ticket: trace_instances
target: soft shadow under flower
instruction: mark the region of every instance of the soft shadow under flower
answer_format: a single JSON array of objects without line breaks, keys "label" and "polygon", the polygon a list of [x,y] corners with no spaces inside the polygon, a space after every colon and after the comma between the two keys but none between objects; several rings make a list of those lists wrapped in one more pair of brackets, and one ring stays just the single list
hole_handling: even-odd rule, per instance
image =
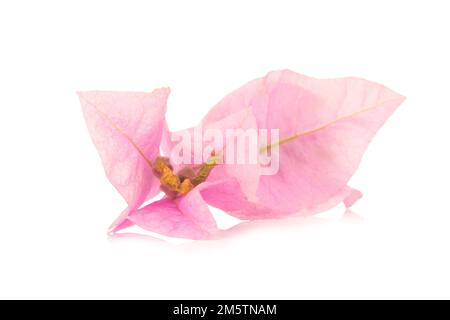
[{"label": "soft shadow under flower", "polygon": [[[306,227],[315,226],[325,226],[333,223],[356,224],[360,224],[364,222],[364,218],[351,210],[347,209],[346,210],[339,220],[335,220],[313,216],[301,217],[303,216],[296,216],[280,219],[255,220],[243,221],[228,229],[220,230],[214,237],[207,240],[198,241],[204,243],[209,243],[219,241],[223,241],[240,236],[244,236],[255,232],[275,230],[283,230],[287,232],[290,230],[298,231]],[[186,241],[193,242],[186,239],[179,239],[182,243],[174,243],[170,237],[161,238],[148,234],[144,234],[129,232],[123,233],[119,233],[109,234],[109,239],[114,241],[123,240],[144,241],[159,245],[175,245],[173,246],[185,245]]]}]

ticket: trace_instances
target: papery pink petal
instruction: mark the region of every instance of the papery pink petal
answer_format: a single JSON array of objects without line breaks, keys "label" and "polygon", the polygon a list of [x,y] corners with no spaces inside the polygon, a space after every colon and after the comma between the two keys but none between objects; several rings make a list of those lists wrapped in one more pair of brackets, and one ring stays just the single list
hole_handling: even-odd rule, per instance
[{"label": "papery pink petal", "polygon": [[[242,140],[247,150],[245,156],[247,160],[251,157],[246,137],[238,138],[233,135],[227,137],[227,130],[233,130],[237,129],[244,133],[248,130],[257,133],[256,121],[251,108],[246,108],[228,115],[217,121],[201,123],[196,127],[172,133],[166,128],[164,129],[162,147],[166,155],[170,155],[171,163],[175,168],[175,172],[188,164],[179,163],[178,150],[191,150],[189,157],[189,163],[193,163],[197,164],[204,163],[208,157],[202,157],[196,160],[195,152],[197,144],[199,147],[201,157],[204,150],[212,150],[219,151],[224,159],[226,159],[228,149],[237,155],[237,150]],[[259,168],[257,163],[239,163],[235,162],[224,165],[219,165],[214,168],[208,181],[220,179],[225,175],[237,179],[243,192],[250,198],[255,197],[259,182]],[[209,140],[207,134],[215,131],[221,134],[222,139],[216,140],[211,136]],[[178,141],[174,141],[171,137],[174,133],[179,137],[184,135],[191,138]],[[196,142],[195,139],[201,139]],[[257,147],[254,151],[258,151]],[[234,145],[234,148],[229,147]]]},{"label": "papery pink petal", "polygon": [[127,219],[138,226],[146,230],[168,236],[192,239],[209,239],[213,237],[217,234],[218,230],[216,223],[208,207],[202,198],[198,190],[194,189],[186,195],[174,200],[167,198],[154,202],[142,208],[131,213]]},{"label": "papery pink petal", "polygon": [[256,118],[258,127],[262,127],[266,120],[267,110],[270,98],[269,93],[265,85],[265,78],[259,78],[249,82],[226,96],[207,113],[203,120],[203,124],[220,121],[231,114],[236,113],[244,109],[249,107],[253,109],[255,118]]},{"label": "papery pink petal", "polygon": [[348,196],[344,198],[343,202],[346,207],[349,208],[355,203],[362,197],[362,193],[358,190],[349,188],[350,190]]},{"label": "papery pink petal", "polygon": [[[219,130],[222,134],[224,138],[222,151],[225,164],[217,167],[213,170],[212,177],[216,176],[223,176],[217,171],[224,170],[223,174],[235,179],[239,184],[240,188],[248,198],[253,199],[256,197],[256,193],[258,189],[260,172],[259,167],[257,162],[252,163],[248,162],[252,155],[252,152],[256,153],[255,157],[257,161],[258,149],[258,142],[256,120],[250,108],[246,108],[228,116],[219,121],[206,123],[203,124],[205,131],[212,129]],[[250,134],[255,133],[256,141],[255,139],[256,147],[254,151],[249,146],[249,141],[246,136],[247,132]],[[244,163],[239,163],[237,156],[240,152],[243,158]],[[227,136],[227,130],[233,130],[234,135]],[[227,159],[230,152],[231,152],[230,159]],[[235,135],[242,134],[241,138]]]},{"label": "papery pink petal", "polygon": [[172,142],[171,137],[171,133],[168,126],[167,122],[165,122],[163,128],[160,147],[162,152],[162,155],[169,157],[171,151],[174,146],[174,142]]},{"label": "papery pink petal", "polygon": [[[329,202],[337,197],[349,204],[355,200],[348,197],[346,184],[355,171],[368,144],[376,132],[404,99],[404,97],[381,85],[361,79],[349,78],[321,80],[303,76],[287,70],[268,73],[264,78],[254,80],[226,97],[208,113],[204,121],[209,122],[217,121],[229,113],[251,106],[258,124],[258,128],[280,129],[280,139],[289,140],[280,146],[280,167],[277,175],[261,176],[257,195],[259,199],[257,205],[266,208],[273,208],[272,214],[283,213],[308,212]],[[244,216],[251,217],[251,211]]]},{"label": "papery pink petal", "polygon": [[[225,178],[225,179],[212,182],[208,182],[199,186],[199,190],[202,196],[207,203],[224,211],[231,215],[243,220],[267,219],[282,218],[293,213],[289,211],[283,211],[275,207],[268,207],[258,202],[249,201],[247,197],[242,191],[239,184],[235,179]],[[344,185],[344,187],[326,200],[313,206],[301,209],[294,213],[295,215],[304,216],[316,214],[332,208],[342,202],[348,207],[354,204],[362,195],[359,191]]]},{"label": "papery pink petal", "polygon": [[296,136],[293,141],[280,145],[280,167],[277,175],[261,177],[258,195],[263,204],[292,212],[315,206],[326,201],[344,187],[356,170],[363,154],[373,136],[404,98],[383,86],[365,80],[352,78],[329,80],[320,80],[309,78],[285,71],[268,75],[266,82],[271,98],[267,111],[266,128],[280,128],[280,139]]},{"label": "papery pink petal", "polygon": [[214,207],[219,208],[227,213],[240,219],[246,220],[270,218],[274,218],[283,216],[287,214],[287,212],[281,212],[273,208],[266,207],[256,202],[249,201],[247,195],[241,190],[240,183],[234,178],[223,176],[222,180],[210,181],[201,184],[197,187],[200,191],[203,198],[208,204]]},{"label": "papery pink petal", "polygon": [[129,228],[130,227],[134,225],[134,223],[127,219],[130,213],[130,209],[126,208],[115,220],[110,226],[108,229],[108,234],[112,235],[123,229]]},{"label": "papery pink petal", "polygon": [[[130,92],[91,91],[78,93],[87,125],[93,141],[100,155],[107,177],[125,199],[131,211],[136,209],[148,198],[159,192],[159,182],[154,176],[148,162],[158,156],[166,109],[166,100],[170,92],[168,88],[157,89],[150,93]],[[125,210],[118,220],[123,220],[129,211]]]}]

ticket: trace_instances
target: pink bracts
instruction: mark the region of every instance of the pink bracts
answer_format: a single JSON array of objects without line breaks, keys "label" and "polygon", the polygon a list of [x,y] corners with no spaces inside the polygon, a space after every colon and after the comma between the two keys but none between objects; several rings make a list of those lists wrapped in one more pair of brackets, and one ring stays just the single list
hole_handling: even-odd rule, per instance
[{"label": "pink bracts", "polygon": [[[197,127],[174,133],[169,132],[165,121],[166,103],[170,90],[166,88],[157,89],[150,93],[91,91],[78,93],[89,131],[100,155],[107,176],[129,205],[111,226],[110,233],[134,225],[164,235],[194,239],[212,239],[219,231],[207,205],[213,206],[244,220],[278,218],[293,214],[308,215],[325,210],[342,202],[348,207],[361,197],[361,193],[346,185],[354,173],[367,146],[377,131],[405,98],[382,85],[356,78],[328,79],[314,79],[287,70],[270,72],[264,77],[250,82],[228,95],[212,108]],[[142,207],[143,203],[164,191],[164,198]]]}]

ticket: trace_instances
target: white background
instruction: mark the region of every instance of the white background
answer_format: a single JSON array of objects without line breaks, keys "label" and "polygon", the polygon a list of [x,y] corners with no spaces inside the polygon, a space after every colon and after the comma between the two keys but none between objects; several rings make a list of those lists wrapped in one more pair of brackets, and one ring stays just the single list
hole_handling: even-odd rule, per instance
[{"label": "white background", "polygon": [[[448,1],[245,1],[1,1],[0,6],[0,189],[0,298],[366,298],[450,298],[449,127],[450,50],[448,36],[450,25]],[[350,185],[361,190],[365,196],[346,214],[341,206],[317,217],[242,225],[219,241],[197,242],[135,238],[110,239],[106,236],[105,229],[126,204],[106,179],[95,149],[87,132],[75,91],[95,89],[149,91],[156,87],[169,86],[173,90],[168,102],[168,120],[172,130],[192,126],[223,96],[244,83],[269,71],[286,68],[315,77],[357,76],[383,83],[408,98],[374,139]],[[237,222],[216,212],[221,226],[229,226]]]}]

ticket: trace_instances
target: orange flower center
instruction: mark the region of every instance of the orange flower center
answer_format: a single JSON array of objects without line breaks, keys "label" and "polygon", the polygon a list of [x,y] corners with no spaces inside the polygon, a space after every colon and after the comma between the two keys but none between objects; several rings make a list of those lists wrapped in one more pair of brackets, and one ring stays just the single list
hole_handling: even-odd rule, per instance
[{"label": "orange flower center", "polygon": [[211,171],[217,164],[215,160],[209,161],[197,167],[186,167],[182,169],[177,173],[175,173],[167,157],[158,157],[152,162],[153,173],[159,178],[161,186],[161,190],[165,192],[170,198],[175,198],[186,194],[192,190],[196,186],[205,181],[208,177]]}]

